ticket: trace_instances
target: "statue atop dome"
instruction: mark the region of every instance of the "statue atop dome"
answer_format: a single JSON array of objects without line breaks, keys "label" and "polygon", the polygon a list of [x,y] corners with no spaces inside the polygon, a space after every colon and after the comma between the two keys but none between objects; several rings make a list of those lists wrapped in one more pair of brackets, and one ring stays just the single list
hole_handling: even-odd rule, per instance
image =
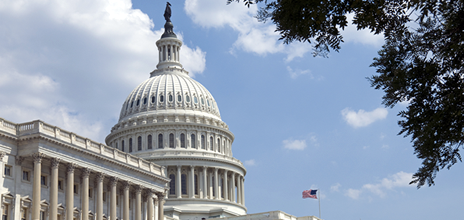
[{"label": "statue atop dome", "polygon": [[171,4],[168,2],[167,2],[165,11],[164,16],[164,17],[166,21],[167,22],[171,22],[170,18],[171,16]]},{"label": "statue atop dome", "polygon": [[173,25],[170,18],[171,18],[171,4],[168,2],[167,1],[166,8],[164,13],[164,17],[166,21],[165,26],[164,24],[165,31],[161,37],[161,38],[172,37],[177,38],[177,37],[173,31]]}]

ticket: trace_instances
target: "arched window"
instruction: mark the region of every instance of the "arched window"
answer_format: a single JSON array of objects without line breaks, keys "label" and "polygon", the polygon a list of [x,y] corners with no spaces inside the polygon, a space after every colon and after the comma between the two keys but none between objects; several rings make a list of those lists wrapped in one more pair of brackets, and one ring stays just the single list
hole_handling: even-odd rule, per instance
[{"label": "arched window", "polygon": [[217,144],[218,152],[220,152],[221,144],[219,137],[217,140]]},{"label": "arched window", "polygon": [[170,148],[174,148],[174,135],[172,132],[169,136],[169,146]]},{"label": "arched window", "polygon": [[158,148],[164,148],[163,143],[163,136],[164,135],[160,134],[158,136]]},{"label": "arched window", "polygon": [[138,99],[136,103],[136,104],[138,107],[140,103],[140,99]]},{"label": "arched window", "polygon": [[132,138],[130,138],[129,141],[129,152],[132,152]]},{"label": "arched window", "polygon": [[143,105],[144,104],[147,104],[147,98],[145,96],[144,101]]},{"label": "arched window", "polygon": [[150,149],[152,149],[152,135],[148,135],[147,140],[148,144],[147,148]]},{"label": "arched window", "polygon": [[125,144],[124,140],[122,140],[121,145],[121,149],[124,153],[125,149]]},{"label": "arched window", "polygon": [[[216,196],[215,192],[216,194],[215,190],[215,187],[212,187],[213,198],[214,197]],[[212,178],[212,186],[215,186],[215,178]]]},{"label": "arched window", "polygon": [[138,147],[138,151],[141,151],[142,149],[142,138],[140,135],[138,138],[138,142],[137,140],[138,144],[137,142]]},{"label": "arched window", "polygon": [[187,193],[187,181],[186,174],[181,174],[181,191],[183,195],[186,195]]},{"label": "arched window", "polygon": [[195,148],[195,134],[191,134],[191,148]]},{"label": "arched window", "polygon": [[221,198],[224,198],[224,189],[225,191],[224,186],[224,180],[221,176],[220,181],[220,185],[219,183],[221,190]]},{"label": "arched window", "polygon": [[201,135],[201,149],[205,149],[206,148],[205,145],[205,136],[203,135]]},{"label": "arched window", "polygon": [[131,103],[131,109],[133,106],[133,100]]},{"label": "arched window", "polygon": [[162,95],[160,95],[160,102],[164,102],[164,96]]},{"label": "arched window", "polygon": [[118,149],[119,149],[118,146],[118,142],[115,143],[115,148]]},{"label": "arched window", "polygon": [[155,96],[152,96],[151,102],[154,103],[155,101]]},{"label": "arched window", "polygon": [[175,189],[175,176],[174,174],[170,174],[169,177],[171,181],[170,182],[170,189],[169,193],[170,195],[174,195],[176,194]]},{"label": "arched window", "polygon": [[186,148],[185,143],[185,136],[183,132],[180,136],[181,144],[181,148]]},{"label": "arched window", "polygon": [[210,138],[210,150],[213,151],[213,147],[214,143],[212,135]]},{"label": "arched window", "polygon": [[190,102],[190,96],[188,95],[186,95],[186,102]]},{"label": "arched window", "polygon": [[180,94],[177,96],[178,100],[176,101],[181,102],[182,100],[182,98]]},{"label": "arched window", "polygon": [[173,97],[172,94],[169,94],[169,102],[172,102],[173,101]]}]

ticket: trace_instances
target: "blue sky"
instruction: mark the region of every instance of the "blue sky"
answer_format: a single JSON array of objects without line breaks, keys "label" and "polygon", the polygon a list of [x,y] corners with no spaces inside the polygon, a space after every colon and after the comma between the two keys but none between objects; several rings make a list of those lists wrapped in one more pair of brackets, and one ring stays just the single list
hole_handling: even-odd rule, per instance
[{"label": "blue sky", "polygon": [[[246,204],[249,213],[280,210],[296,216],[318,215],[318,200],[300,198],[303,190],[319,188],[321,192],[322,219],[462,219],[463,177],[464,169],[462,163],[438,173],[435,186],[418,189],[407,184],[421,163],[413,154],[409,137],[398,136],[397,113],[407,105],[402,103],[392,109],[385,109],[381,104],[382,92],[372,89],[366,78],[376,73],[375,69],[369,67],[382,44],[382,38],[350,27],[344,32],[345,40],[340,53],[331,52],[329,58],[313,57],[309,43],[282,44],[272,22],[260,23],[253,18],[257,7],[246,8],[243,3],[226,5],[226,0],[189,0],[172,2],[174,30],[183,41],[181,61],[194,78],[208,88],[218,103],[222,118],[236,137],[233,146],[234,156],[244,162],[248,172],[245,178]],[[4,0],[0,5],[0,117],[17,123],[40,119],[101,143],[117,121],[122,103],[133,88],[146,79],[157,64],[156,42],[162,33],[165,2],[142,0],[135,1],[121,0],[16,1]]]}]

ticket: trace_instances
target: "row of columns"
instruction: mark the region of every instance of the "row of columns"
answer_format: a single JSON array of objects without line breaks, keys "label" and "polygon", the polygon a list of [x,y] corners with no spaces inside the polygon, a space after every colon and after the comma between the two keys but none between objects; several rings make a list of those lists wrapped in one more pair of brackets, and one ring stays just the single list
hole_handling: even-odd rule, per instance
[{"label": "row of columns", "polygon": [[[224,200],[237,203],[245,206],[244,177],[240,174],[228,170],[204,166],[198,167],[190,165],[188,173],[188,198],[195,198],[195,168],[198,168],[198,181],[199,197],[205,199],[209,199]],[[177,198],[182,198],[182,193],[181,189],[182,185],[181,178],[182,170],[182,166],[176,166],[176,172],[175,189]],[[220,177],[223,177],[223,183],[221,189],[219,183]],[[231,178],[227,179],[230,174]],[[238,198],[234,198],[236,194]],[[201,179],[202,184],[199,183]]]},{"label": "row of columns", "polygon": [[[40,220],[41,181],[40,183],[42,160],[45,154],[37,153],[32,155],[34,162],[33,195],[32,198],[32,220]],[[58,175],[60,158],[51,158],[51,171],[50,196],[49,200],[50,206],[49,213],[50,211],[49,220],[57,220],[58,200]],[[66,204],[66,220],[73,220],[74,198],[74,172],[77,166],[70,162],[67,166]],[[82,220],[88,220],[89,206],[89,178],[91,170],[87,168],[82,168],[82,185],[81,200]],[[165,195],[159,192],[155,194],[154,190],[148,189],[148,201],[147,220],[156,220],[154,214],[154,200],[158,201],[158,220],[164,220],[163,204]],[[103,184],[105,176],[101,173],[96,173],[96,188],[97,193],[96,202],[96,220],[103,220]],[[118,178],[114,177],[110,177],[110,220],[117,220],[117,204],[116,199]],[[123,185],[123,197],[124,201],[123,212],[123,220],[130,220],[129,209],[129,192],[132,184],[128,181],[120,181]],[[133,185],[135,188],[136,199],[135,204],[135,220],[142,220],[141,212],[142,202],[142,192],[144,188],[139,185]]]}]

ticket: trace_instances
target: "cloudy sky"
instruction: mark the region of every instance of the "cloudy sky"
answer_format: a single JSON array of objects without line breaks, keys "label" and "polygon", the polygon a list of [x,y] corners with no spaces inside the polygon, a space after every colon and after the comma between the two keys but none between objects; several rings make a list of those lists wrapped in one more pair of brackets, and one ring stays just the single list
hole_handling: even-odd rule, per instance
[{"label": "cloudy sky", "polygon": [[[349,26],[344,33],[345,41],[339,53],[331,53],[328,58],[312,57],[310,44],[304,43],[282,44],[272,23],[258,23],[254,17],[257,7],[246,8],[242,3],[226,4],[226,0],[172,0],[174,30],[184,43],[181,52],[181,61],[192,77],[207,87],[217,101],[223,119],[235,135],[233,146],[234,156],[244,162],[248,170],[245,185],[248,213],[280,210],[296,216],[318,215],[318,201],[313,199],[301,199],[302,190],[320,189],[322,219],[462,219],[464,167],[460,162],[450,170],[443,170],[437,175],[436,186],[418,189],[407,184],[421,163],[413,154],[409,137],[398,136],[397,113],[406,107],[401,104],[392,109],[386,109],[381,104],[382,92],[372,89],[366,78],[376,73],[369,66],[383,43],[382,38]],[[0,8],[0,117],[16,123],[39,119],[86,137],[102,142],[117,121],[122,104],[133,88],[146,79],[157,64],[156,41],[160,37],[164,23],[164,1],[130,0],[1,0]]]}]

